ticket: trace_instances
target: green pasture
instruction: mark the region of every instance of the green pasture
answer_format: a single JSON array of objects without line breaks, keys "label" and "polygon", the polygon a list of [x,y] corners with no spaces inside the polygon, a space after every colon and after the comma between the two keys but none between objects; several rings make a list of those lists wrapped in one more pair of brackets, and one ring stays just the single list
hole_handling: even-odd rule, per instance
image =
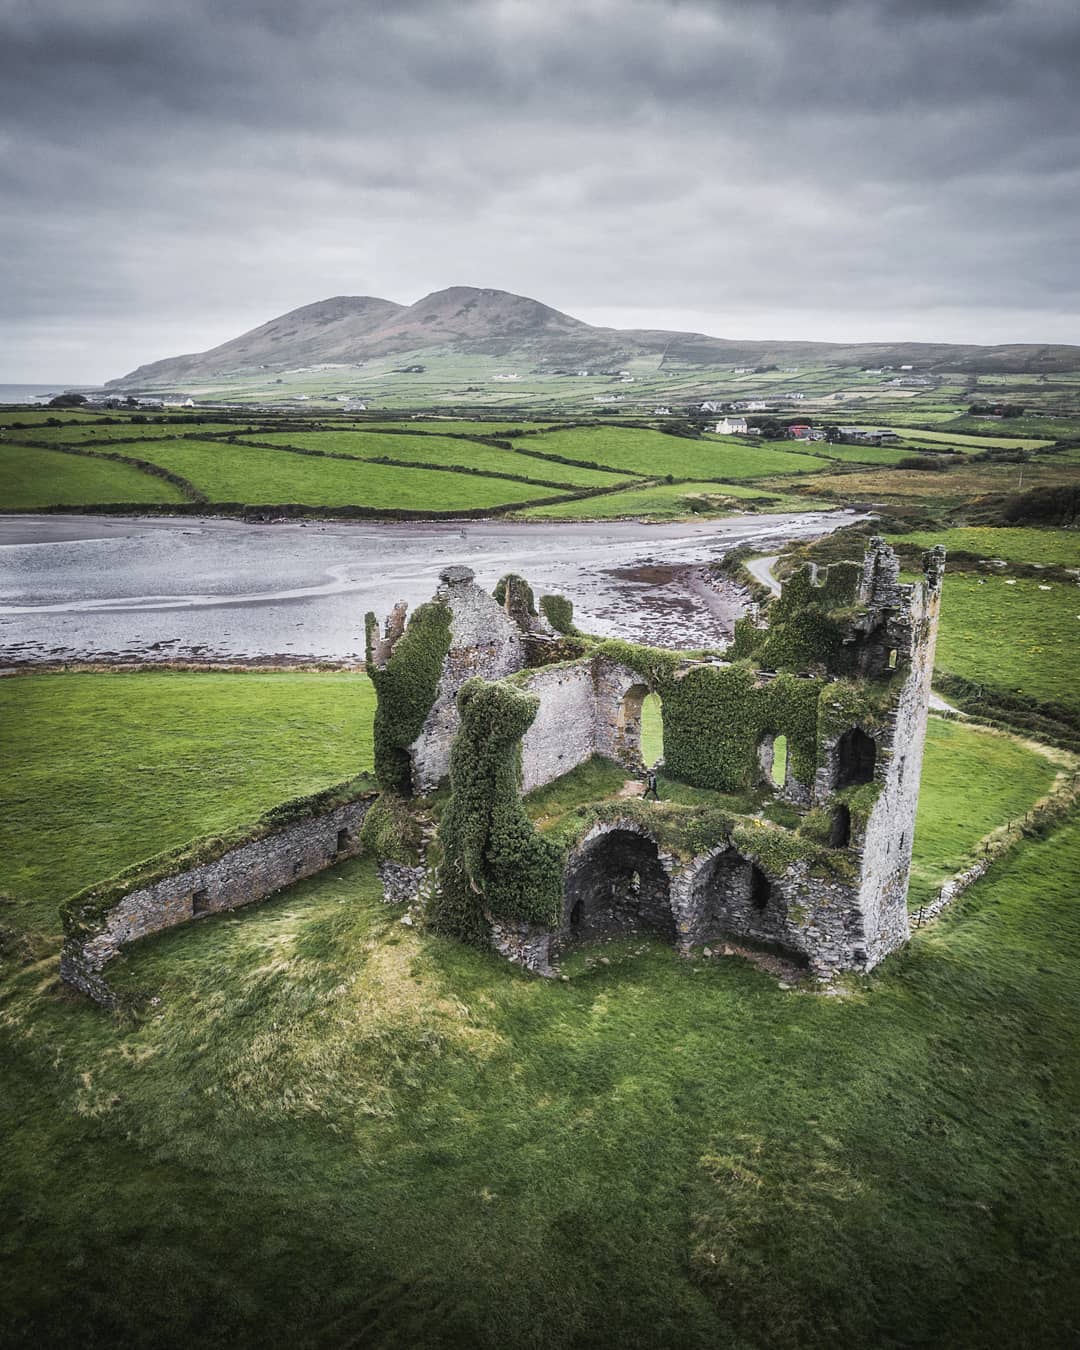
[{"label": "green pasture", "polygon": [[625,476],[612,472],[603,472],[550,462],[478,442],[429,434],[409,434],[402,432],[325,431],[266,433],[246,438],[267,444],[290,445],[371,460],[382,457],[421,463],[460,466],[480,471],[515,475],[571,487],[615,486]]},{"label": "green pasture", "polygon": [[45,425],[52,421],[59,420],[64,423],[82,423],[95,420],[98,415],[90,413],[81,413],[75,410],[63,409],[26,409],[0,405],[0,430],[20,424],[26,427]]},{"label": "green pasture", "polygon": [[1080,653],[1080,591],[1075,584],[1020,577],[947,573],[942,596],[941,615],[935,665],[941,671],[1041,701],[1054,701],[1080,711],[1080,681],[1076,678]]},{"label": "green pasture", "polygon": [[[115,423],[111,425],[89,425],[35,428],[24,433],[26,438],[39,442],[52,443],[91,444],[97,442],[121,441],[130,447],[125,453],[138,454],[137,449],[131,446],[132,440],[170,438],[221,432],[246,432],[257,424],[249,423],[207,422],[162,424]],[[19,436],[18,431],[10,431],[9,435],[14,438]]]},{"label": "green pasture", "polygon": [[1050,789],[1058,772],[1060,755],[1039,753],[1028,743],[1001,732],[933,716],[929,718],[913,851],[908,907],[915,909],[933,899],[944,882],[977,858],[979,842],[993,830],[1026,813]]},{"label": "green pasture", "polygon": [[555,431],[513,441],[518,447],[649,476],[671,476],[698,481],[744,478],[783,473],[810,473],[829,466],[826,461],[808,454],[798,454],[751,445],[728,437],[708,436],[697,441],[652,430],[598,426]]},{"label": "green pasture", "polygon": [[173,484],[122,463],[18,445],[0,441],[0,509],[27,509],[50,506],[78,506],[100,504],[123,504],[175,503],[186,499]]},{"label": "green pasture", "polygon": [[815,503],[789,494],[771,493],[759,487],[714,482],[697,482],[663,483],[539,507],[530,507],[520,514],[532,518],[555,519],[604,519],[639,516],[654,519],[682,518],[696,514],[727,514],[734,510],[756,510],[766,512],[813,509]]},{"label": "green pasture", "polygon": [[1002,429],[1000,435],[974,435],[942,430],[931,431],[911,429],[905,435],[905,440],[912,443],[945,444],[971,451],[977,451],[995,448],[1016,448],[1036,450],[1051,444],[1052,440],[1023,437],[1009,437],[1008,430],[1010,421],[996,423]]},{"label": "green pasture", "polygon": [[913,544],[927,548],[942,543],[949,552],[963,553],[985,559],[1004,559],[1008,561],[1038,564],[1045,566],[1080,567],[1080,533],[1074,530],[1019,527],[957,527],[937,530],[919,531],[895,537],[897,543]]},{"label": "green pasture", "polygon": [[382,509],[453,511],[496,506],[551,496],[555,489],[488,477],[297,455],[285,451],[256,448],[239,442],[182,440],[169,442],[153,441],[139,447],[139,457],[173,470],[193,482],[211,501],[324,506],[359,505]]},{"label": "green pasture", "polygon": [[1056,456],[1021,465],[1011,464],[973,463],[966,457],[956,456],[957,462],[942,472],[913,469],[905,470],[886,467],[862,471],[856,468],[844,473],[816,474],[810,485],[785,476],[768,480],[761,485],[769,489],[811,491],[814,495],[844,502],[907,501],[950,508],[969,507],[980,497],[992,494],[1011,494],[1037,487],[1080,483],[1080,470],[1067,463],[1058,463]]},{"label": "green pasture", "polygon": [[[18,715],[17,772],[4,778],[4,885],[20,899],[1,906],[0,1124],[6,1147],[0,1178],[0,1340],[9,1345],[408,1347],[501,1349],[625,1345],[641,1350],[864,1350],[869,1345],[1046,1350],[1070,1343],[1078,1315],[1080,1174],[1069,1164],[1080,1101],[1080,917],[1071,880],[1080,866],[1080,825],[1028,842],[909,947],[835,998],[789,990],[739,959],[687,960],[647,938],[601,946],[567,984],[528,977],[490,955],[401,926],[366,859],[349,862],[262,904],[175,930],[129,949],[115,979],[143,1008],[114,1016],[67,992],[57,979],[51,909],[68,889],[201,830],[243,819],[281,794],[310,790],[362,766],[371,692],[359,675],[138,675],[24,677],[0,683],[7,716]],[[933,855],[920,821],[920,867],[948,867],[999,808],[982,793],[979,765],[1018,778],[1029,761],[986,759],[1009,741],[952,724],[932,730],[926,775],[968,758],[976,796],[971,821],[948,821]],[[939,792],[959,796],[959,771]]]}]

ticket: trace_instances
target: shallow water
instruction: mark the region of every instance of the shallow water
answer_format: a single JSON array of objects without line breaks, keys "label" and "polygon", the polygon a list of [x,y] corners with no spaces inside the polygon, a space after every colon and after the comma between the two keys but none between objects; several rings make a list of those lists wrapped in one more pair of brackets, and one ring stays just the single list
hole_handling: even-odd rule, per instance
[{"label": "shallow water", "polygon": [[367,523],[314,522],[261,525],[229,520],[63,516],[0,516],[0,660],[10,663],[74,660],[362,660],[363,615],[373,609],[381,619],[398,599],[413,605],[431,597],[441,569],[454,562],[469,565],[488,590],[509,570],[525,575],[538,593],[557,591],[574,600],[576,621],[589,631],[672,646],[712,645],[727,640],[734,609],[701,583],[696,569],[743,542],[761,546],[824,534],[855,518],[850,512],[737,517],[714,521],[656,525],[629,522],[509,524],[505,522]]}]

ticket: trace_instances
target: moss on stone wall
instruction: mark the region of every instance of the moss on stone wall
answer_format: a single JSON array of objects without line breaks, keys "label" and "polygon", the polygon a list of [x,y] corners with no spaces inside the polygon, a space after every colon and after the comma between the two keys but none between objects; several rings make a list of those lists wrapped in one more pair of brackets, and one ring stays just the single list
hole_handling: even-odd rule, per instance
[{"label": "moss on stone wall", "polygon": [[516,574],[507,574],[498,581],[493,592],[493,597],[499,605],[504,606],[511,617],[520,623],[522,618],[537,618],[537,612],[533,590],[524,578]]},{"label": "moss on stone wall", "polygon": [[573,603],[561,594],[541,595],[539,603],[541,613],[555,631],[564,635],[576,635],[577,631],[573,621]]},{"label": "moss on stone wall", "polygon": [[417,738],[435,701],[444,660],[451,644],[451,611],[442,599],[419,605],[382,668],[377,667],[372,656],[377,635],[377,622],[373,613],[366,616],[367,671],[375,687],[378,699],[373,728],[375,774],[383,791],[410,797],[412,790],[412,775],[408,747]]},{"label": "moss on stone wall", "polygon": [[277,833],[298,822],[325,814],[373,793],[375,785],[369,774],[362,775],[310,795],[284,801],[249,823],[219,834],[200,838],[137,863],[75,894],[61,905],[60,911],[66,938],[84,941],[102,928],[111,910],[128,894],[154,885],[167,878],[217,861],[229,852]]},{"label": "moss on stone wall", "polygon": [[366,814],[360,833],[360,842],[363,850],[379,861],[391,861],[410,866],[416,866],[420,860],[421,830],[419,821],[409,801],[394,793],[384,791],[376,800]]},{"label": "moss on stone wall", "polygon": [[769,626],[763,629],[746,620],[738,620],[729,654],[733,659],[752,658],[766,669],[792,671],[833,670],[844,665],[844,638],[849,631],[862,568],[857,562],[836,563],[819,573],[815,582],[812,568],[808,565],[795,572],[784,582],[782,594],[773,601],[768,610]]},{"label": "moss on stone wall", "polygon": [[450,757],[451,798],[440,824],[439,839],[442,852],[438,886],[427,916],[433,929],[481,945],[489,939],[490,925],[486,915],[552,926],[559,922],[562,882],[562,849],[536,832],[522,805],[520,794],[520,741],[536,715],[540,701],[505,683],[489,683],[477,677],[465,682],[456,699],[462,722]]}]

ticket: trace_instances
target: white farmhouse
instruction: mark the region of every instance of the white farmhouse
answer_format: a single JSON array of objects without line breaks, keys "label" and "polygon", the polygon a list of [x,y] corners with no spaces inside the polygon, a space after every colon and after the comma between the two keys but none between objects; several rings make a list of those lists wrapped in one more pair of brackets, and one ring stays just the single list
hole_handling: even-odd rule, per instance
[{"label": "white farmhouse", "polygon": [[748,430],[747,420],[742,417],[724,417],[715,425],[715,433],[723,435],[746,434]]}]

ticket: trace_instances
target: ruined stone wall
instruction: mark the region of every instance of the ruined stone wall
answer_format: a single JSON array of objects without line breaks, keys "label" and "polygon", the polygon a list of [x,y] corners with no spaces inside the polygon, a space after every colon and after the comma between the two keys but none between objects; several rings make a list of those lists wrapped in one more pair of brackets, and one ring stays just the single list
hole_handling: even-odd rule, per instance
[{"label": "ruined stone wall", "polygon": [[525,663],[524,634],[502,607],[473,581],[473,571],[464,567],[445,568],[435,597],[444,600],[451,610],[451,644],[443,665],[436,698],[420,734],[410,748],[413,771],[413,790],[422,793],[434,790],[449,771],[450,751],[460,723],[455,699],[462,684],[476,675],[492,681],[521,670]]},{"label": "ruined stone wall", "polygon": [[632,767],[640,765],[641,705],[648,688],[640,674],[618,663],[601,659],[596,662],[596,753]]},{"label": "ruined stone wall", "polygon": [[905,943],[910,935],[906,902],[932,678],[940,598],[940,569],[942,559],[933,558],[925,582],[914,587],[906,610],[912,633],[910,668],[895,705],[887,733],[879,743],[884,752],[879,757],[875,778],[882,784],[881,793],[869,816],[862,847],[862,871],[860,902],[866,936],[868,968]]},{"label": "ruined stone wall", "polygon": [[345,804],[319,817],[307,818],[279,832],[229,850],[222,857],[168,877],[124,896],[106,915],[101,930],[84,941],[69,938],[61,955],[61,975],[66,981],[103,1004],[112,1005],[116,999],[103,974],[104,967],[124,945],[155,932],[225,910],[250,904],[359,853],[359,830],[371,801],[365,799]]},{"label": "ruined stone wall", "polygon": [[540,668],[515,683],[522,691],[540,697],[540,707],[534,720],[522,739],[522,791],[526,793],[555,779],[588,760],[596,751],[596,697],[593,662],[587,659],[574,664]]}]

